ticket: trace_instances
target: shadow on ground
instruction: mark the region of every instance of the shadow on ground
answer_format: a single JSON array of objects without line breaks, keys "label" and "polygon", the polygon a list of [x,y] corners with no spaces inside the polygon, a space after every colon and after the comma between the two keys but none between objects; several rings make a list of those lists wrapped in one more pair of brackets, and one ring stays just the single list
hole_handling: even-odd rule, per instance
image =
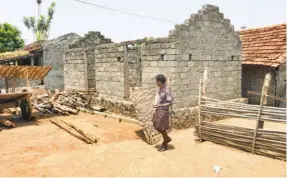
[{"label": "shadow on ground", "polygon": [[136,132],[136,133],[140,138],[141,139],[145,142],[147,142],[145,135],[143,130],[139,130],[134,132]]},{"label": "shadow on ground", "polygon": [[16,116],[9,114],[1,114],[0,117],[0,122],[4,120],[8,120],[16,124],[16,127],[12,128],[6,127],[2,125],[0,125],[0,131],[3,130],[7,130],[14,129],[20,127],[36,125],[39,125],[39,121],[41,120],[54,118],[61,115],[52,114],[52,115],[47,114],[43,114],[39,112],[33,112],[32,117],[34,117],[34,119],[32,120],[25,120],[22,118],[18,116]]},{"label": "shadow on ground", "polygon": [[[171,144],[168,144],[168,150],[172,150],[176,148]],[[162,144],[158,144],[154,146],[154,148],[159,149],[160,149],[161,145]]]}]

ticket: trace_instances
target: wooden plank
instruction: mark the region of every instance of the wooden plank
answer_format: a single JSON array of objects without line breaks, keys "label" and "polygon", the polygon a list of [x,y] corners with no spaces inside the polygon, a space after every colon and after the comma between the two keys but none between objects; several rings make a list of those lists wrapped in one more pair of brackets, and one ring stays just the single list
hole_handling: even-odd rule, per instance
[{"label": "wooden plank", "polygon": [[271,79],[271,74],[269,73],[267,74],[266,75],[264,79],[264,83],[263,84],[261,97],[259,110],[258,112],[258,116],[254,132],[254,136],[252,144],[252,153],[255,154],[255,150],[257,134],[259,127],[259,125],[263,125],[264,124],[260,123],[262,108],[262,107],[266,100],[266,96],[268,92],[269,87]]},{"label": "wooden plank", "polygon": [[128,53],[128,49],[126,44],[124,47],[124,66],[123,71],[124,69],[123,73],[124,71],[124,98],[128,99],[129,97],[129,73],[128,60],[129,62]]}]

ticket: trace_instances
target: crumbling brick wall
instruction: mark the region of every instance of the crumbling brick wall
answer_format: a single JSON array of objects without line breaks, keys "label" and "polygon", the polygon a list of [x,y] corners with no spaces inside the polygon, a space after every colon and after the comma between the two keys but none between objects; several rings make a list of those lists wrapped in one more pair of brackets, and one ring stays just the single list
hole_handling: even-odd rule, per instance
[{"label": "crumbling brick wall", "polygon": [[69,49],[80,48],[93,48],[100,44],[102,44],[111,43],[111,39],[107,38],[100,33],[101,32],[94,31],[90,31],[82,37],[78,39],[78,40],[73,43],[69,45]]}]

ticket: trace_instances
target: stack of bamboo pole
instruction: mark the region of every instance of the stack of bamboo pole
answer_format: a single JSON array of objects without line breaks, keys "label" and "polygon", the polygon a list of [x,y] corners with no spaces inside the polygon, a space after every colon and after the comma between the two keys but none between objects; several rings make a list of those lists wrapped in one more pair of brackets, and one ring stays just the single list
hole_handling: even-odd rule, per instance
[{"label": "stack of bamboo pole", "polygon": [[[202,140],[209,141],[220,144],[232,147],[246,151],[251,152],[252,148],[254,129],[245,128],[236,126],[231,126],[202,121],[201,124],[201,136]],[[255,153],[257,154],[266,156],[286,161],[286,132],[276,131],[271,131],[259,129],[257,133],[257,137],[255,147]],[[198,124],[196,126],[195,135],[198,136],[199,130]]]},{"label": "stack of bamboo pole", "polygon": [[[244,118],[253,119],[257,119],[258,117],[258,113],[260,106],[258,105],[253,105],[241,103],[232,102],[228,101],[222,101],[205,97],[201,97],[201,111],[202,113],[206,113],[214,115],[222,115],[227,116]],[[281,108],[265,106],[262,106],[261,119],[261,120],[266,121],[279,122],[286,123],[286,108]]]},{"label": "stack of bamboo pole", "polygon": [[[200,81],[199,85],[198,116],[198,125],[196,125],[195,135],[198,135],[200,141],[206,140],[220,144],[237,148],[257,154],[279,159],[286,161],[286,132],[266,130],[263,130],[264,121],[269,121],[273,122],[286,123],[286,108],[281,108],[265,106],[268,94],[268,90],[271,79],[271,74],[269,73],[265,76],[262,89],[260,105],[253,105],[241,103],[237,103],[228,101],[221,101],[216,99],[212,99],[205,96],[207,74],[204,75],[204,79]],[[256,127],[252,129],[235,126],[224,125],[203,121],[201,119],[201,115],[202,113],[214,115],[236,117],[256,120]],[[205,73],[207,73],[207,69],[205,69]]]}]

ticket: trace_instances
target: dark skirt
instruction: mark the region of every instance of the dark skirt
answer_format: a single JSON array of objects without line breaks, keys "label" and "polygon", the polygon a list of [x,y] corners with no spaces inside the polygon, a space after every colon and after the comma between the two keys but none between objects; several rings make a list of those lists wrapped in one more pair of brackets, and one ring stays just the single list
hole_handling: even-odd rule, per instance
[{"label": "dark skirt", "polygon": [[169,123],[169,112],[168,110],[158,109],[160,110],[156,110],[153,116],[153,120],[152,118],[154,128],[157,130],[168,130],[170,128]]}]

